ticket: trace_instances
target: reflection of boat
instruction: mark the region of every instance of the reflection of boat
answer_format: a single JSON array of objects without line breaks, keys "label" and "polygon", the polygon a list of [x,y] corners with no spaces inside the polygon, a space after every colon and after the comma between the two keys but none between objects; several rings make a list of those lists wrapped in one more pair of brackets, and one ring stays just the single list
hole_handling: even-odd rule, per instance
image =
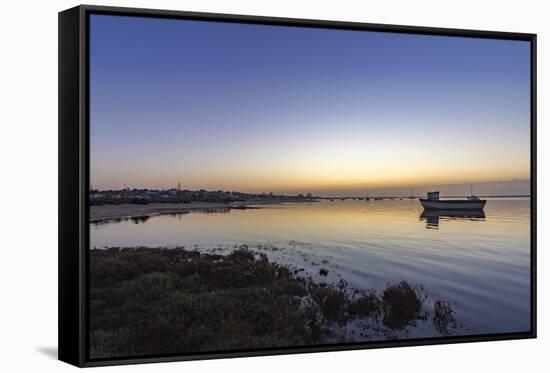
[{"label": "reflection of boat", "polygon": [[444,220],[457,220],[480,221],[485,220],[485,214],[483,210],[459,210],[455,209],[451,210],[430,209],[424,210],[420,216],[420,220],[426,220],[426,229],[438,229],[439,223],[440,218]]},{"label": "reflection of boat", "polygon": [[448,218],[451,220],[472,220],[485,219],[485,214],[483,210],[424,210],[420,216],[421,218],[425,219],[435,217],[439,217]]},{"label": "reflection of boat", "polygon": [[424,209],[451,210],[482,210],[486,204],[486,200],[482,200],[478,197],[473,195],[470,196],[465,199],[439,199],[439,192],[428,192],[427,198],[423,199],[419,199]]}]

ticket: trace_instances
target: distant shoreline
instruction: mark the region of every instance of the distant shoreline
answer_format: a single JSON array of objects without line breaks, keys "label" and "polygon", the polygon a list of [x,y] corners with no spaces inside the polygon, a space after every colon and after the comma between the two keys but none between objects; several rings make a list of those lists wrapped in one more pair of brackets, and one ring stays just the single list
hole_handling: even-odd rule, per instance
[{"label": "distant shoreline", "polygon": [[206,212],[214,210],[249,209],[262,208],[254,205],[267,205],[287,203],[301,203],[316,202],[316,200],[305,199],[301,200],[291,199],[287,200],[281,199],[262,199],[258,200],[242,201],[229,203],[213,202],[170,203],[154,203],[142,205],[140,204],[108,204],[96,206],[90,206],[90,210],[89,223],[98,223],[126,219],[133,219],[148,218],[154,216],[167,214],[188,213],[195,211],[202,211]]},{"label": "distant shoreline", "polygon": [[[367,197],[351,196],[338,196],[326,197],[324,196],[315,198],[325,200],[363,200],[367,198],[374,199],[392,200],[393,199],[411,199],[415,200],[417,199],[424,198],[424,196],[418,196],[371,196]],[[515,195],[478,195],[478,197],[487,198],[530,198],[532,195],[520,194]],[[441,195],[440,198],[467,198],[467,195]]]}]

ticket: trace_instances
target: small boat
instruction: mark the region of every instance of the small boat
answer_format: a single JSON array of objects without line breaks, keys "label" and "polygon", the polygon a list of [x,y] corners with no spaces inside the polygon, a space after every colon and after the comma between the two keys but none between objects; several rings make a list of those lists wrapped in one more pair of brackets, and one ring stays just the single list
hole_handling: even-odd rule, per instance
[{"label": "small boat", "polygon": [[439,199],[439,192],[437,191],[435,192],[427,192],[427,198],[423,199],[419,199],[424,209],[428,210],[432,209],[441,210],[482,210],[486,204],[486,200],[483,200],[473,194],[465,199]]}]

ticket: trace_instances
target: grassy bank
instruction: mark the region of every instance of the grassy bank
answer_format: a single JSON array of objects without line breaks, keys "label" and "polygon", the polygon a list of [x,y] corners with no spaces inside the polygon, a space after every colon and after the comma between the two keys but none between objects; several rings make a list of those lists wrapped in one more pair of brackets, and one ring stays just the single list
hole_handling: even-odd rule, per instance
[{"label": "grassy bank", "polygon": [[[92,358],[212,351],[321,344],[333,341],[347,341],[337,332],[354,320],[370,320],[390,332],[412,327],[417,320],[426,320],[431,313],[423,308],[426,298],[421,288],[405,282],[390,284],[382,291],[371,290],[350,292],[343,280],[335,287],[315,283],[310,279],[301,278],[288,268],[268,261],[267,256],[242,249],[228,255],[204,254],[183,249],[155,249],[151,248],[123,249],[113,248],[106,250],[90,250],[90,354]],[[439,332],[445,334],[450,324],[454,322],[453,312],[448,303],[438,300],[432,321]]]}]

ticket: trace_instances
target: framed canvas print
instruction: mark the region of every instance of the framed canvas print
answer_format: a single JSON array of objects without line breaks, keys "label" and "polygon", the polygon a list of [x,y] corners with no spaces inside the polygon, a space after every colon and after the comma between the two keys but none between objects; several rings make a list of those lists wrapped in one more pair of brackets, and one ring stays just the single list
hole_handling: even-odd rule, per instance
[{"label": "framed canvas print", "polygon": [[536,336],[536,35],[527,34],[89,6],[80,6],[59,13],[59,358],[76,366],[89,366],[528,338]]}]

